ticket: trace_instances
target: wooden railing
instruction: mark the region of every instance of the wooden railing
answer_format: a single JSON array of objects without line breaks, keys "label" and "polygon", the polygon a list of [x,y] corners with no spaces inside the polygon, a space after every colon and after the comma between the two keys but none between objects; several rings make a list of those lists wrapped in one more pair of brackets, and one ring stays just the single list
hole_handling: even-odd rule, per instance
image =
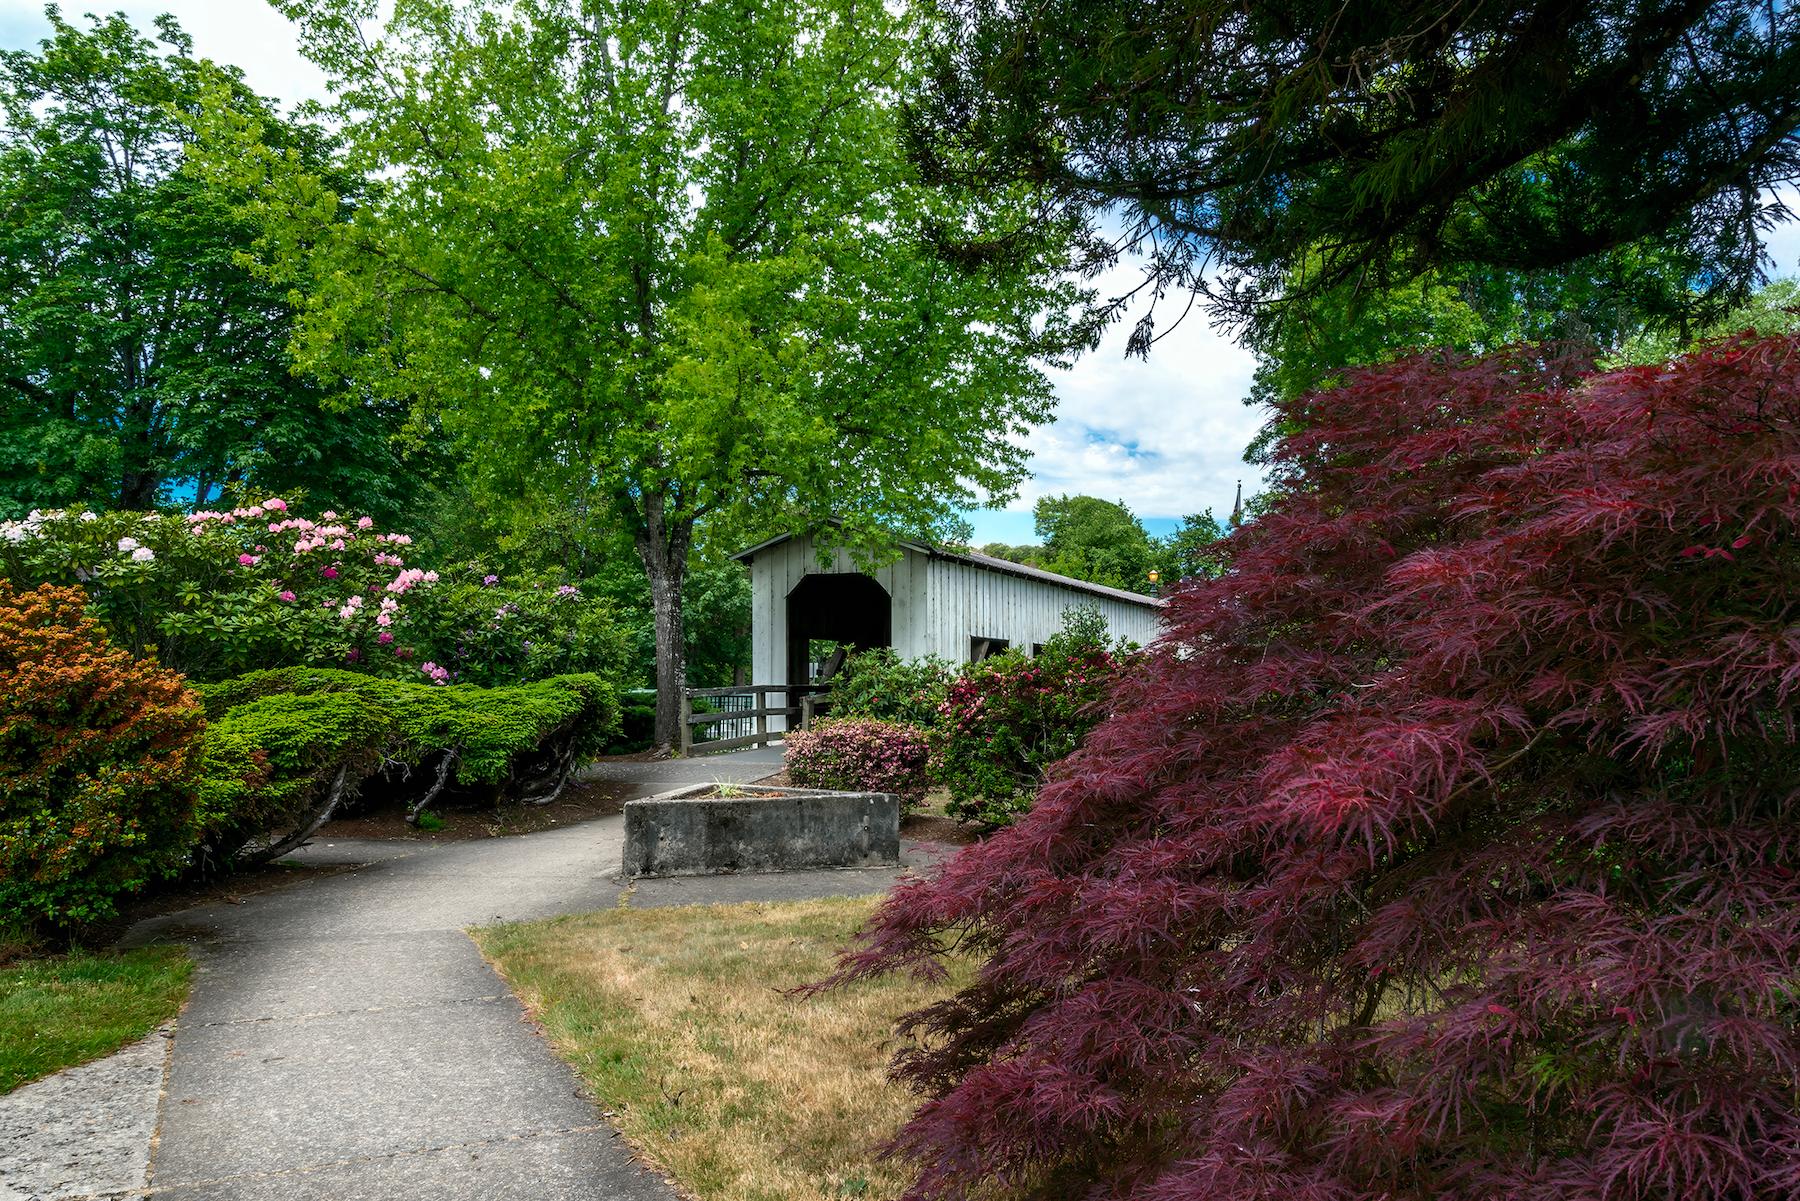
[{"label": "wooden railing", "polygon": [[[685,690],[681,710],[681,754],[685,756],[764,746],[778,740],[785,731],[771,731],[768,719],[777,715],[788,719],[789,728],[807,728],[818,708],[825,686],[753,685]],[[724,737],[702,738],[698,731],[712,730],[724,725],[731,733]],[[695,701],[716,701],[718,708],[710,712],[695,712]],[[768,704],[771,695],[778,695],[786,704]],[[748,706],[734,703],[740,700],[749,700]]]}]

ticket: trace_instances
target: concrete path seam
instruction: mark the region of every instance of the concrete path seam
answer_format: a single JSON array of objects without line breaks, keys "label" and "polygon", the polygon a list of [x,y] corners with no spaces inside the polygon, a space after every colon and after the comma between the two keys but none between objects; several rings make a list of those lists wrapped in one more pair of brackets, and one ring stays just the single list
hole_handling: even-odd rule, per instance
[{"label": "concrete path seam", "polygon": [[386,1005],[315,1011],[288,1015],[269,1015],[191,1023],[192,1026],[206,1028],[240,1026],[273,1023],[301,1022],[355,1015],[415,1011],[484,1003],[490,1004],[510,999],[511,993],[497,993],[460,998],[445,998]]},{"label": "concrete path seam", "polygon": [[[141,1193],[152,1197],[160,1192],[179,1191],[239,1182],[299,1177],[324,1171],[461,1151],[470,1151],[526,1143],[543,1139],[602,1133],[619,1138],[619,1131],[607,1122],[519,1132],[473,1141],[440,1144],[308,1164],[304,1166],[260,1172],[236,1173],[222,1176],[189,1180],[165,1186],[152,1185]],[[652,1171],[647,1165],[638,1164],[647,1173]]]},{"label": "concrete path seam", "polygon": [[163,1124],[167,1109],[169,1090],[174,1060],[175,1036],[192,994],[190,989],[189,998],[184,998],[181,1009],[174,1020],[169,1024],[169,1036],[166,1040],[160,1086],[156,1102],[155,1117],[145,1159],[143,1186],[146,1192],[153,1183],[157,1148],[161,1140]]}]

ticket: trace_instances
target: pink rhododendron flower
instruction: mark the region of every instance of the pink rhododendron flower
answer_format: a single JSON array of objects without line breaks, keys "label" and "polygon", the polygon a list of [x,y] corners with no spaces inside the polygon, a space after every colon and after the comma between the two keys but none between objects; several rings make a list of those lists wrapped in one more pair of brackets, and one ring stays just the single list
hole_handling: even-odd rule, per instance
[{"label": "pink rhododendron flower", "polygon": [[326,579],[338,579],[339,573],[335,567],[327,566],[321,573]]},{"label": "pink rhododendron flower", "polygon": [[283,590],[276,595],[278,599],[284,602],[292,602],[296,600],[296,594],[291,590]]},{"label": "pink rhododendron flower", "polygon": [[243,553],[238,556],[238,563],[243,566],[249,566],[253,565],[258,561],[255,556],[247,553]]},{"label": "pink rhododendron flower", "polygon": [[390,631],[382,630],[377,637],[377,641],[382,645],[387,645],[393,642],[394,636]]},{"label": "pink rhododendron flower", "polygon": [[279,498],[269,498],[263,502],[262,507],[266,509],[281,512],[287,510],[287,505],[285,501]]},{"label": "pink rhododendron flower", "polygon": [[381,627],[391,626],[392,618],[390,614],[386,612],[382,612],[376,616],[376,624]]},{"label": "pink rhododendron flower", "polygon": [[338,514],[334,511],[330,510],[326,510],[320,515],[326,520],[333,520],[337,518]]},{"label": "pink rhododendron flower", "polygon": [[374,524],[373,518],[366,516],[358,517],[356,524],[359,529],[365,530],[371,528]]},{"label": "pink rhododendron flower", "polygon": [[346,545],[342,537],[332,540],[331,548],[335,550],[344,550]]}]

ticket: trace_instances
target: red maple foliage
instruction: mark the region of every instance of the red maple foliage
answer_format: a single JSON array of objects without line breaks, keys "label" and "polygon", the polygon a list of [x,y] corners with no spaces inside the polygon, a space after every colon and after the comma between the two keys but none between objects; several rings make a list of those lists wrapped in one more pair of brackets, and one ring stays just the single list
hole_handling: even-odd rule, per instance
[{"label": "red maple foliage", "polygon": [[1168,631],[1085,748],[1058,767],[1028,818],[890,897],[839,978],[934,967],[952,943],[985,959],[975,983],[909,1019],[897,1071],[929,1096],[895,1145],[920,1165],[913,1198],[985,1197],[995,1184],[1027,1197],[1316,1201],[1356,1198],[1679,1199],[1800,1197],[1800,760],[1793,717],[1800,672],[1800,340],[1740,338],[1661,367],[1593,374],[1534,350],[1470,359],[1432,354],[1365,371],[1280,413],[1279,502],[1229,539],[1230,573],[1173,597]]}]

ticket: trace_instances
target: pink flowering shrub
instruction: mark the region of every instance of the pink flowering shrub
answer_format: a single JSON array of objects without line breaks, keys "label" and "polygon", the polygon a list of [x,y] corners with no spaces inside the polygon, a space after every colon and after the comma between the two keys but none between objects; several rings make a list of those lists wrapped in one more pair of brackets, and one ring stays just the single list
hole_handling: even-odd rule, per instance
[{"label": "pink flowering shrub", "polygon": [[1006,826],[1029,808],[1050,765],[1074,752],[1105,713],[1104,703],[1128,651],[1107,645],[1104,619],[1093,609],[1073,609],[1065,617],[1065,628],[1031,658],[1011,650],[970,668],[951,684],[933,732],[934,771],[951,795],[945,811],[952,817],[990,827]]},{"label": "pink flowering shrub", "polygon": [[379,529],[372,518],[325,512],[311,519],[276,497],[237,509],[179,515],[78,511],[36,512],[22,521],[0,522],[0,573],[23,585],[46,583],[84,588],[90,610],[120,644],[140,658],[154,652],[161,663],[200,681],[217,680],[252,670],[291,666],[333,666],[419,682],[501,684],[585,671],[613,675],[624,658],[623,640],[605,603],[525,582],[510,588],[484,585],[481,569],[471,565],[446,574],[411,561],[412,536]]},{"label": "pink flowering shrub", "polygon": [[912,725],[865,718],[852,718],[820,722],[812,731],[793,731],[787,735],[784,761],[791,780],[800,787],[893,793],[909,804],[921,801],[928,786],[929,741],[924,731]]}]

